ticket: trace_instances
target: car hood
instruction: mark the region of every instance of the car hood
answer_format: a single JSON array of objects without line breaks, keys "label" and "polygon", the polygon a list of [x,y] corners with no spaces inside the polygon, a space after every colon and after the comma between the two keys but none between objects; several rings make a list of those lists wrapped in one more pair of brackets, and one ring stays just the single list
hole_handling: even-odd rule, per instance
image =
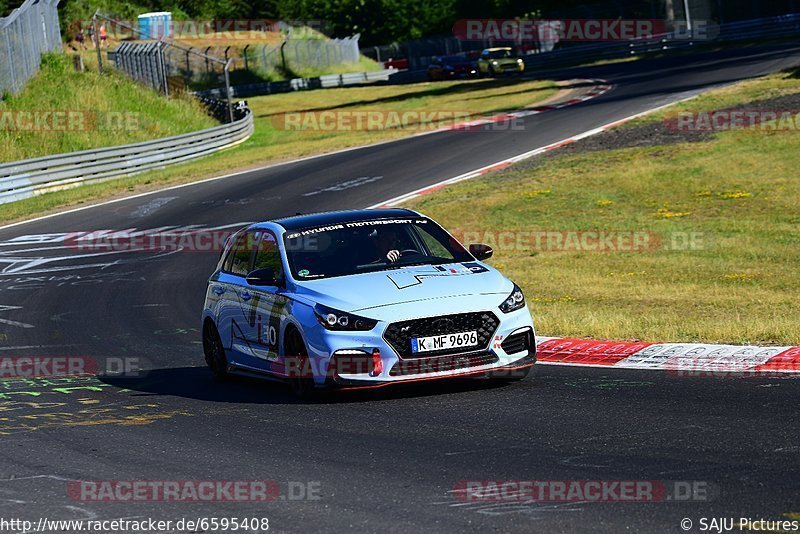
[{"label": "car hood", "polygon": [[500,58],[502,59],[490,60],[492,62],[496,62],[501,65],[504,66],[512,65],[516,65],[519,63],[518,62],[517,58]]},{"label": "car hood", "polygon": [[421,306],[440,299],[474,297],[481,295],[491,295],[492,302],[498,303],[513,290],[513,283],[494,269],[480,262],[467,262],[432,266],[419,266],[308,281],[298,282],[296,296],[343,311],[353,313],[363,313],[370,316],[369,311],[390,306],[401,306],[414,303]]}]

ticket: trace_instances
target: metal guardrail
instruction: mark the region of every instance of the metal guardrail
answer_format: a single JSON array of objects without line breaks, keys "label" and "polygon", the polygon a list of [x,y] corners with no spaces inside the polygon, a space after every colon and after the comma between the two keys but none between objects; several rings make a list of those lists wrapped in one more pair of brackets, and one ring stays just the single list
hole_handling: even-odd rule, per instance
[{"label": "metal guardrail", "polygon": [[785,15],[707,26],[692,34],[686,30],[644,38],[630,40],[569,46],[548,52],[523,56],[527,68],[549,67],[574,64],[584,62],[633,57],[646,54],[693,48],[700,46],[721,44],[747,40],[779,38],[796,35],[800,35],[800,14],[794,13]]},{"label": "metal guardrail", "polygon": [[[241,98],[303,90],[325,88],[332,88],[373,83],[383,81],[388,81],[393,74],[398,73],[397,69],[385,69],[385,70],[326,75],[314,78],[297,78],[285,81],[245,84],[231,87],[233,96]],[[195,92],[196,95],[218,98],[226,98],[225,91],[220,88]]]},{"label": "metal guardrail", "polygon": [[253,114],[243,101],[236,108],[238,119],[231,123],[192,133],[121,146],[89,150],[0,164],[0,204],[23,199],[50,192],[135,174],[195,159],[240,144],[249,138],[254,130]]}]

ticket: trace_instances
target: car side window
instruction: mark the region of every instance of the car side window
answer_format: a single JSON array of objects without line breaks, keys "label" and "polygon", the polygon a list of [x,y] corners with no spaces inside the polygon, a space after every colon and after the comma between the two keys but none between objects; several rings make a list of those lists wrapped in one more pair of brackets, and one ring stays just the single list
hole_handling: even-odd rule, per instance
[{"label": "car side window", "polygon": [[417,227],[418,232],[425,244],[431,256],[451,260],[455,257],[433,236],[424,229],[420,227]]},{"label": "car side window", "polygon": [[265,231],[259,244],[253,268],[254,270],[268,268],[272,268],[277,279],[283,277],[283,267],[276,239],[272,232]]},{"label": "car side window", "polygon": [[234,244],[229,252],[223,267],[223,271],[240,276],[246,276],[250,271],[253,250],[254,236],[253,232],[244,232],[236,238]]}]

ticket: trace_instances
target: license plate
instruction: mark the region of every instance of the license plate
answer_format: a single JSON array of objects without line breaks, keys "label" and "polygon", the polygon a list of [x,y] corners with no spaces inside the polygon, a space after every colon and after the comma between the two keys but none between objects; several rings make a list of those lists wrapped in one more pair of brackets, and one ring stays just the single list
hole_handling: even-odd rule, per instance
[{"label": "license plate", "polygon": [[412,353],[417,353],[475,346],[478,345],[477,331],[465,332],[435,336],[412,338],[411,341]]}]

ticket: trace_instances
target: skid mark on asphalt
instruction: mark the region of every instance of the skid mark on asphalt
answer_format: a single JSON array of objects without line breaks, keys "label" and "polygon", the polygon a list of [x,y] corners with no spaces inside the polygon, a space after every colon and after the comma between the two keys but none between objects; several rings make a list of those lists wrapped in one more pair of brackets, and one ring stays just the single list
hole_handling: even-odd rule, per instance
[{"label": "skid mark on asphalt", "polygon": [[621,379],[598,378],[574,378],[576,379],[564,380],[564,385],[583,389],[590,386],[592,389],[607,390],[616,390],[632,388],[644,388],[653,386],[657,383],[649,381],[637,381]]},{"label": "skid mark on asphalt", "polygon": [[142,218],[150,215],[168,203],[178,198],[175,196],[171,196],[167,197],[162,197],[153,199],[146,203],[137,207],[131,214],[131,218]]},{"label": "skid mark on asphalt", "polygon": [[160,420],[194,415],[186,410],[173,409],[163,410],[160,404],[151,402],[138,402],[130,390],[120,389],[102,382],[93,376],[70,376],[70,377],[0,380],[0,436],[32,432],[43,429],[105,425],[136,426],[147,425]]},{"label": "skid mark on asphalt", "polygon": [[556,512],[582,512],[583,508],[579,505],[587,503],[581,502],[557,503],[545,503],[533,501],[507,502],[468,501],[467,489],[461,488],[447,491],[452,500],[434,501],[433,505],[442,505],[474,513],[492,516],[515,514],[525,514],[530,519],[536,519],[538,515]]}]

